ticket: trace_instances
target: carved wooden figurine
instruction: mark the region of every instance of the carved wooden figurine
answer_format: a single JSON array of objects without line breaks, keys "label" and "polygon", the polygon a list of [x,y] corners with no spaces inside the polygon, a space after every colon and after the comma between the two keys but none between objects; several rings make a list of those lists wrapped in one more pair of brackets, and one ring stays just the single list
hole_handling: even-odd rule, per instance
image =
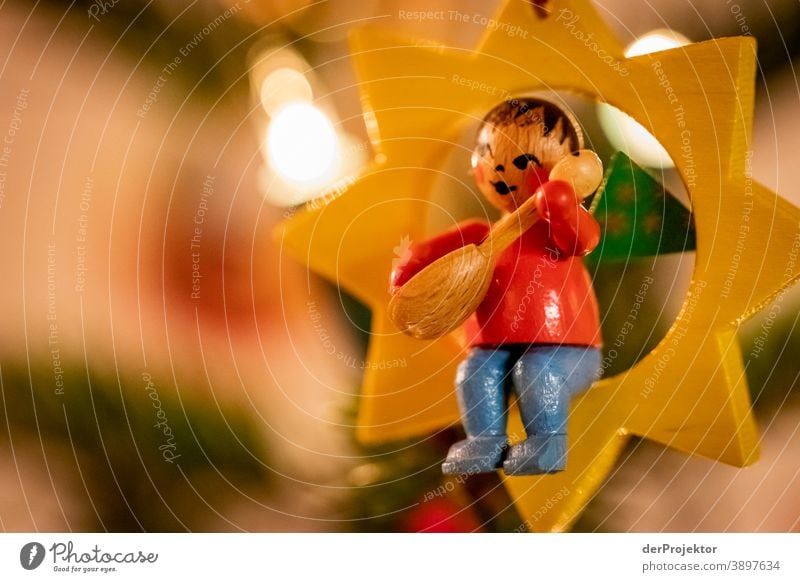
[{"label": "carved wooden figurine", "polygon": [[[410,257],[392,271],[390,315],[403,332],[421,339],[440,337],[464,323],[470,352],[459,367],[456,379],[457,394],[467,438],[453,445],[442,468],[447,474],[489,472],[501,467],[510,475],[553,473],[565,469],[567,446],[566,424],[571,396],[589,387],[599,373],[601,339],[597,304],[590,278],[581,258],[599,243],[599,224],[579,202],[598,188],[602,178],[602,164],[594,152],[583,150],[583,135],[574,117],[548,101],[523,97],[500,104],[483,119],[473,157],[474,176],[481,193],[504,214],[492,228],[486,221],[470,220],[430,240],[412,245]],[[506,427],[509,390],[516,395],[527,438],[509,448]]]}]

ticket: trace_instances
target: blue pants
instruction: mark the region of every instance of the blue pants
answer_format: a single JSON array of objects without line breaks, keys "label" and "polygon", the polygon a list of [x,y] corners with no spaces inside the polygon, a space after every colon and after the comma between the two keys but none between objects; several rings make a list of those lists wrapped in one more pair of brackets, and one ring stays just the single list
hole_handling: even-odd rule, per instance
[{"label": "blue pants", "polygon": [[523,423],[528,437],[539,435],[565,434],[571,396],[588,388],[600,373],[601,351],[591,346],[543,345],[512,345],[495,348],[474,347],[466,359],[460,364],[456,380],[457,394],[463,422],[468,437],[485,436],[502,436],[506,434],[508,391],[506,387],[510,385],[516,395]]}]

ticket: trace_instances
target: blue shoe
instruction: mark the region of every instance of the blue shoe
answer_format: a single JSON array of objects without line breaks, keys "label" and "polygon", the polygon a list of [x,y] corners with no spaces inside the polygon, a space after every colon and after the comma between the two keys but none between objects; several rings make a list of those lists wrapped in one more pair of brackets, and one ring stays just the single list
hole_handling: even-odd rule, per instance
[{"label": "blue shoe", "polygon": [[451,475],[460,474],[472,474],[493,472],[502,466],[504,455],[508,447],[506,436],[488,436],[486,437],[470,437],[451,446],[446,459],[442,466],[442,473]]},{"label": "blue shoe", "polygon": [[566,464],[567,438],[565,434],[551,434],[549,435],[537,435],[529,437],[524,441],[510,447],[507,457],[503,464],[504,472],[508,475],[532,475],[556,473],[565,470]]}]

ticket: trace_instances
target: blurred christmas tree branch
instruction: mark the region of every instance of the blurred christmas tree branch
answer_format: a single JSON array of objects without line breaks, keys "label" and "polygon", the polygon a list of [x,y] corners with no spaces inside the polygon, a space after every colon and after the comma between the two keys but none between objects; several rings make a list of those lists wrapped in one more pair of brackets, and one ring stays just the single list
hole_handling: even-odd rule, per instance
[{"label": "blurred christmas tree branch", "polygon": [[[3,413],[0,418],[2,447],[11,449],[13,455],[23,442],[27,451],[40,449],[42,462],[50,473],[52,467],[66,467],[67,481],[83,484],[64,496],[94,509],[92,523],[70,524],[75,529],[117,531],[179,531],[201,529],[218,502],[246,485],[269,486],[269,476],[263,443],[250,418],[229,406],[213,407],[186,394],[191,390],[176,391],[169,383],[144,376],[139,378],[100,373],[89,369],[85,375],[65,371],[55,386],[52,368],[41,358],[29,371],[18,365],[2,365],[1,379]],[[74,362],[65,370],[79,370],[81,366]]]}]

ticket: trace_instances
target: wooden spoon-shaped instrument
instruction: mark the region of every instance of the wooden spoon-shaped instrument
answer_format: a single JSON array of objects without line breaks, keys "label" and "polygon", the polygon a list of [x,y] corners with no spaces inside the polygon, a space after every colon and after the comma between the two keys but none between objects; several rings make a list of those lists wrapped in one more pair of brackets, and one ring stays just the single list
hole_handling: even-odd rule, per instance
[{"label": "wooden spoon-shaped instrument", "polygon": [[[388,305],[388,316],[406,334],[418,339],[433,339],[446,334],[462,324],[477,308],[484,299],[493,276],[495,259],[523,233],[540,219],[535,207],[535,197],[531,196],[515,211],[502,217],[492,228],[488,236],[479,245],[471,244],[460,248],[438,259],[419,272],[394,293]],[[602,163],[594,152],[582,150],[559,161],[550,174],[550,180],[560,179],[571,183],[577,195],[582,199],[596,190],[602,179]]]}]

